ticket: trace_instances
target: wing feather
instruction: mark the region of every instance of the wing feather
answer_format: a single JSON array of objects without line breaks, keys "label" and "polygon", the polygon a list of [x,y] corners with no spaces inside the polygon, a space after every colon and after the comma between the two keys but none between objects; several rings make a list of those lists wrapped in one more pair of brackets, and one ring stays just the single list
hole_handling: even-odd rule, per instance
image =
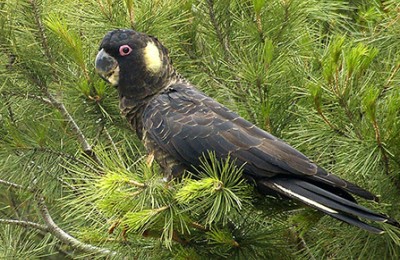
[{"label": "wing feather", "polygon": [[243,173],[255,179],[271,177],[278,175],[295,176],[299,178],[308,178],[317,183],[319,182],[332,187],[342,189],[368,199],[377,199],[369,192],[334,175],[328,173],[316,165],[303,154],[281,140],[257,127],[189,85],[179,84],[173,86],[153,99],[148,105],[143,114],[144,127],[148,135],[163,149],[189,168],[199,164],[199,158],[209,151],[215,152],[217,158],[225,158],[228,154],[237,159],[238,164],[245,164]]}]

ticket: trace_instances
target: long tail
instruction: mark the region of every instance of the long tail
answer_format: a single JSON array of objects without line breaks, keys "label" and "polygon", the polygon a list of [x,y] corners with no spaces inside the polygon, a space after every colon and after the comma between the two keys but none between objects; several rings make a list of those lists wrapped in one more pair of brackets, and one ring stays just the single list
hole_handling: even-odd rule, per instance
[{"label": "long tail", "polygon": [[[359,218],[365,219],[374,222],[383,222],[400,228],[400,223],[393,219],[383,214],[377,213],[352,201],[348,199],[337,195],[314,184],[301,179],[277,178],[270,178],[272,179],[259,180],[258,183],[259,188],[264,187],[275,191],[288,197],[302,202],[335,218],[373,233],[381,234],[385,231],[379,228],[366,223],[360,220]],[[348,196],[352,197],[349,193]]]}]

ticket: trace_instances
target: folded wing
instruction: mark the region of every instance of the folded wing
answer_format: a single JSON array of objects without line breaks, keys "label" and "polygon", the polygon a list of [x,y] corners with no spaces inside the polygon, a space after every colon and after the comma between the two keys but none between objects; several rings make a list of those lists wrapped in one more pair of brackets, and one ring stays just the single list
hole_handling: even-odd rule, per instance
[{"label": "folded wing", "polygon": [[358,216],[372,221],[385,222],[398,226],[397,222],[381,214],[376,213],[357,204],[351,194],[371,200],[377,200],[373,194],[320,168],[304,155],[281,140],[262,130],[197,90],[187,85],[180,84],[172,87],[160,95],[149,104],[143,116],[144,126],[149,136],[162,149],[190,169],[200,164],[199,158],[208,152],[213,151],[219,159],[225,158],[229,155],[236,160],[237,165],[244,165],[244,177],[254,179],[260,189],[268,189],[300,201],[338,219],[378,234],[381,230],[358,220]]}]

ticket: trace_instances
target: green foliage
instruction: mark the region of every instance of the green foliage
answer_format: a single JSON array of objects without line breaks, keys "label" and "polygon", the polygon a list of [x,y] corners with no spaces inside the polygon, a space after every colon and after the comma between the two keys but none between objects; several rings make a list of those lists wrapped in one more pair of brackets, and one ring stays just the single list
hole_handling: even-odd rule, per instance
[{"label": "green foliage", "polygon": [[[64,242],[49,231],[27,225],[31,222],[47,226],[38,198],[43,197],[53,220],[62,229],[83,243],[115,251],[114,258],[157,259],[294,259],[370,259],[374,258],[397,259],[400,254],[399,231],[383,225],[387,232],[381,236],[371,235],[308,209],[304,210],[280,199],[256,195],[251,184],[240,178],[242,169],[234,167],[231,160],[216,161],[212,154],[206,158],[198,172],[188,173],[182,179],[165,182],[156,164],[148,165],[142,146],[119,111],[117,93],[96,75],[93,62],[101,39],[107,31],[117,28],[133,28],[156,36],[166,45],[178,71],[202,90],[262,128],[287,141],[326,169],[380,195],[382,204],[370,203],[366,205],[400,220],[400,159],[400,93],[398,87],[400,80],[400,58],[398,11],[400,7],[398,0],[377,1],[311,0],[265,1],[224,0],[220,1],[166,0],[117,1],[103,0],[78,1],[27,0],[21,1],[5,0],[0,3],[0,186],[0,233],[0,256],[7,258],[102,258],[102,253],[85,250]],[[5,220],[20,220],[19,225]]]},{"label": "green foliage", "polygon": [[[200,216],[201,222],[207,227],[211,226],[214,222],[226,225],[230,218],[235,214],[239,214],[242,209],[243,200],[249,200],[248,187],[242,177],[242,170],[234,166],[229,157],[223,162],[217,161],[214,154],[210,153],[209,156],[203,158],[203,164],[197,175],[201,180],[195,180],[184,178],[182,182],[183,186],[177,192],[175,197],[178,203],[183,204],[191,214],[190,215]],[[209,157],[210,163],[207,162]]]},{"label": "green foliage", "polygon": [[39,233],[35,232],[28,232],[21,227],[5,226],[0,229],[0,254],[10,259],[39,259],[47,257],[50,255],[48,250],[55,246],[55,241],[49,236],[44,236]]},{"label": "green foliage", "polygon": [[376,120],[376,104],[379,94],[379,89],[373,88],[375,87],[370,87],[370,88],[366,90],[366,93],[363,100],[363,106],[364,110],[369,120],[370,118],[371,122],[375,122]]}]

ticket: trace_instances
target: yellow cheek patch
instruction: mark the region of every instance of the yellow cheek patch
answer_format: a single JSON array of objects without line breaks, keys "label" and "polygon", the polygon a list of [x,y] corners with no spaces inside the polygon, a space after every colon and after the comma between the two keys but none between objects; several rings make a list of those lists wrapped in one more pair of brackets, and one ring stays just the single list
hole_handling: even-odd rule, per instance
[{"label": "yellow cheek patch", "polygon": [[107,79],[110,83],[111,85],[116,86],[118,85],[119,79],[119,66],[117,66],[112,73]]},{"label": "yellow cheek patch", "polygon": [[160,55],[159,50],[156,45],[152,42],[150,41],[144,49],[144,59],[147,70],[153,73],[156,73],[160,71],[162,65],[162,61]]}]

